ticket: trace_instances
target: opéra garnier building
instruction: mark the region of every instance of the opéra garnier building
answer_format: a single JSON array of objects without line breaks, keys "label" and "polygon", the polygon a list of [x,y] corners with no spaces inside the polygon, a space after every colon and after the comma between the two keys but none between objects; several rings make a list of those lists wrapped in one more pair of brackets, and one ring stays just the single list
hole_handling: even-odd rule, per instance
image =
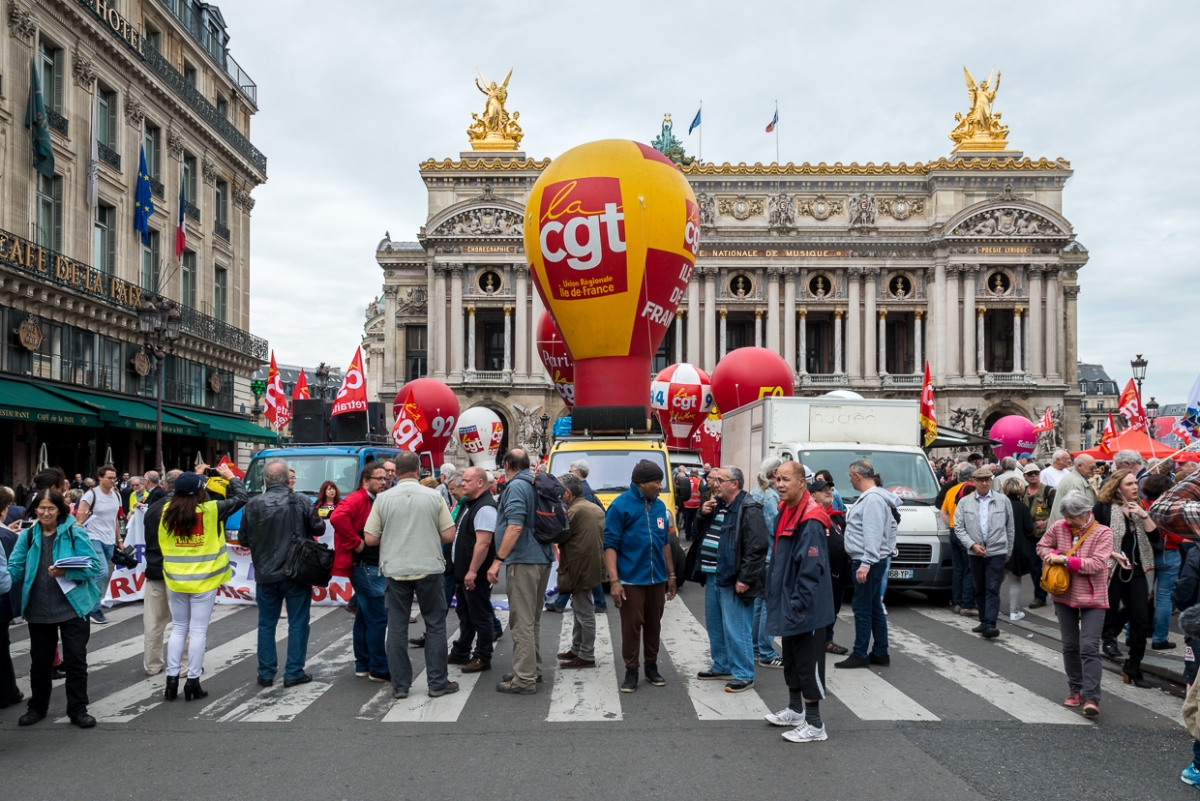
[{"label": "op\u00e9ra garnier building", "polygon": [[[710,371],[726,353],[749,344],[767,347],[783,355],[796,371],[796,394],[814,395],[845,388],[873,397],[917,399],[925,361],[931,365],[940,421],[982,433],[999,417],[1014,413],[1038,418],[1048,405],[1061,414],[1067,445],[1079,447],[1076,317],[1079,271],[1089,258],[1062,212],[1063,190],[1073,172],[1065,159],[1029,158],[1007,145],[1008,130],[992,107],[999,79],[977,82],[966,73],[970,110],[956,115],[950,156],[913,164],[712,164],[689,159],[672,133],[669,115],[654,146],[678,162],[697,195],[702,217],[702,247],[693,281],[657,356],[655,370],[685,360]],[[389,403],[405,380],[428,374],[450,383],[465,408],[483,403],[517,428],[516,443],[536,445],[541,413],[555,417],[563,408],[535,351],[535,325],[543,307],[532,285],[523,250],[522,221],[527,193],[549,161],[526,158],[516,112],[507,112],[507,83],[478,85],[488,98],[468,132],[471,148],[456,160],[426,161],[418,166],[428,194],[428,219],[413,243],[383,238],[375,256],[383,272],[383,295],[368,308],[364,340],[372,392]]]}]

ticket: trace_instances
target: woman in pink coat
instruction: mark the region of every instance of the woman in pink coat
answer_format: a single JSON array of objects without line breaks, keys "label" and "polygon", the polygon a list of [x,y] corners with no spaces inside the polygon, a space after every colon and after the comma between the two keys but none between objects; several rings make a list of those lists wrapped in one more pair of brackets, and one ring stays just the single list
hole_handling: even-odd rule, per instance
[{"label": "woman in pink coat", "polygon": [[[1066,566],[1071,578],[1069,589],[1061,595],[1052,596],[1060,626],[1065,671],[1067,675],[1070,693],[1063,703],[1070,707],[1081,707],[1085,715],[1098,716],[1102,670],[1100,642],[1108,601],[1108,562],[1113,550],[1113,535],[1110,529],[1096,522],[1092,512],[1093,502],[1082,491],[1072,491],[1061,501],[1062,518],[1048,529],[1037,546],[1037,553],[1045,564]],[[1080,539],[1084,539],[1071,556],[1067,555]]]}]

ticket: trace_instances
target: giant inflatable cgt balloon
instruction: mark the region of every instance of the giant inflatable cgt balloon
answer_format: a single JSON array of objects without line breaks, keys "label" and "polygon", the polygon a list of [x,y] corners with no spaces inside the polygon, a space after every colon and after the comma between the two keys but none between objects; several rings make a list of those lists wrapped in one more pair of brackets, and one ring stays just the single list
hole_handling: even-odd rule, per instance
[{"label": "giant inflatable cgt balloon", "polygon": [[394,421],[392,435],[398,448],[419,453],[430,452],[433,467],[441,466],[445,449],[454,431],[459,412],[458,401],[452,390],[443,382],[430,378],[420,378],[406,383],[398,392],[393,405]]},{"label": "giant inflatable cgt balloon", "polygon": [[794,392],[794,375],[787,363],[779,354],[762,347],[745,347],[731,351],[719,360],[712,374],[712,386],[715,402],[722,413],[727,413],[762,398],[773,396],[792,396]]},{"label": "giant inflatable cgt balloon", "polygon": [[528,197],[524,230],[525,248],[539,293],[562,333],[575,363],[575,406],[645,406],[652,360],[691,278],[699,248],[699,214],[692,189],[676,165],[652,147],[627,140],[604,140],[578,146],[555,158],[541,174]]},{"label": "giant inflatable cgt balloon", "polygon": [[558,392],[568,407],[574,407],[574,382],[575,366],[569,349],[548,311],[543,311],[538,321],[536,331],[536,345],[538,353]]},{"label": "giant inflatable cgt balloon", "polygon": [[991,428],[988,435],[992,439],[1002,443],[992,447],[998,460],[1024,452],[1033,453],[1037,445],[1037,435],[1034,431],[1034,423],[1021,415],[1010,415],[998,419]]},{"label": "giant inflatable cgt balloon", "polygon": [[456,433],[460,443],[468,455],[473,465],[488,470],[494,470],[496,466],[496,459],[503,436],[503,425],[498,415],[490,409],[478,405],[463,412],[459,421]]},{"label": "giant inflatable cgt balloon", "polygon": [[665,368],[656,376],[651,385],[651,407],[656,410],[664,435],[667,448],[690,449],[692,436],[708,416],[713,402],[710,379],[705,372],[690,364],[680,363]]}]

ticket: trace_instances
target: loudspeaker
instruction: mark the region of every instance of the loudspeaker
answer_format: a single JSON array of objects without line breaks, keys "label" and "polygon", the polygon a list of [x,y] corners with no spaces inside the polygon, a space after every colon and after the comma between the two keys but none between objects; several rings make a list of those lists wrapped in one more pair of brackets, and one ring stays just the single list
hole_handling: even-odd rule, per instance
[{"label": "loudspeaker", "polygon": [[368,402],[368,416],[369,428],[371,435],[388,435],[390,432],[387,422],[388,404],[381,402]]},{"label": "loudspeaker", "polygon": [[322,444],[328,441],[326,422],[326,406],[324,401],[319,399],[311,400],[293,400],[292,436],[295,444]]},{"label": "loudspeaker", "polygon": [[644,434],[650,432],[650,419],[647,406],[595,406],[591,407],[574,407],[571,418],[572,434],[619,435],[630,433]]},{"label": "loudspeaker", "polygon": [[344,413],[330,418],[330,426],[333,442],[344,443],[353,443],[366,442],[368,434],[368,412],[353,412],[351,413]]}]

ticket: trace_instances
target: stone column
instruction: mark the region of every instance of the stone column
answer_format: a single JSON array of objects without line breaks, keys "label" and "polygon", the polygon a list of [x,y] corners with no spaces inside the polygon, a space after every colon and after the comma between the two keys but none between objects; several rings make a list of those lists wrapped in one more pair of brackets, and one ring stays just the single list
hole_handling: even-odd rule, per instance
[{"label": "stone column", "polygon": [[475,318],[476,308],[473,304],[468,307],[467,335],[466,376],[468,380],[472,380],[477,369],[476,354],[476,320]]},{"label": "stone column", "polygon": [[923,314],[922,310],[916,310],[914,314],[914,372],[923,374],[924,370],[923,324]]},{"label": "stone column", "polygon": [[[945,281],[944,269],[939,276],[939,271],[944,265],[937,264],[926,269],[925,301],[926,305],[923,328],[929,338],[929,343],[922,342],[921,350],[926,360],[930,361],[931,379],[941,380],[942,372],[939,362],[941,357],[937,337],[937,329],[943,315],[940,310],[941,288]],[[924,361],[916,365],[917,369],[923,372]]]},{"label": "stone column", "polygon": [[[785,359],[793,369],[797,369],[796,328],[795,275],[789,272],[784,272],[784,310],[781,318],[783,325],[783,354]],[[803,357],[801,357],[800,372],[803,372]]]},{"label": "stone column", "polygon": [[677,364],[683,362],[682,350],[683,346],[683,330],[682,311],[677,310],[675,313],[675,350],[674,359]]},{"label": "stone column", "polygon": [[449,377],[451,381],[462,381],[464,366],[464,336],[462,307],[464,266],[460,263],[449,264],[451,301],[448,321],[450,330],[451,355],[449,369]]},{"label": "stone column", "polygon": [[1028,265],[1027,275],[1028,295],[1030,304],[1027,337],[1027,362],[1029,372],[1036,378],[1042,378],[1045,374],[1044,359],[1045,329],[1042,304],[1043,300],[1043,265]]},{"label": "stone column", "polygon": [[445,272],[447,265],[441,264],[435,264],[435,291],[430,300],[429,307],[432,313],[430,317],[432,322],[428,334],[434,353],[434,377],[443,380],[447,377],[447,338],[448,332],[446,326],[446,283]]},{"label": "stone column", "polygon": [[767,268],[767,326],[766,347],[776,353],[780,353],[780,308],[779,285],[782,268],[773,266]]},{"label": "stone column", "polygon": [[506,305],[504,308],[504,344],[505,342],[503,371],[506,378],[511,378],[512,368],[512,316],[511,318],[512,307]]},{"label": "stone column", "polygon": [[939,352],[938,361],[942,365],[944,378],[961,375],[958,364],[959,310],[959,274],[957,265],[947,265],[944,269],[944,277],[939,293],[939,303],[940,319],[937,323]]},{"label": "stone column", "polygon": [[700,292],[699,282],[694,274],[693,280],[689,282],[687,300],[687,337],[686,358],[688,362],[698,366],[702,364],[700,349],[700,336],[702,327],[699,296]]},{"label": "stone column", "polygon": [[878,372],[880,376],[887,375],[886,362],[886,323],[888,311],[885,308],[878,311]]},{"label": "stone column", "polygon": [[[762,334],[763,322],[762,318],[763,312],[760,310],[755,310],[755,347],[762,347]],[[776,346],[776,353],[777,351],[777,344]]]},{"label": "stone column", "polygon": [[1045,349],[1045,378],[1056,381],[1062,376],[1062,366],[1060,360],[1060,332],[1064,329],[1060,301],[1060,275],[1058,265],[1046,267],[1045,293],[1046,301]]},{"label": "stone column", "polygon": [[718,270],[714,267],[703,268],[704,284],[704,319],[703,323],[704,337],[703,359],[705,372],[711,373],[717,363],[717,340],[716,301],[715,279]]},{"label": "stone column", "polygon": [[530,286],[530,292],[532,305],[530,322],[529,353],[529,371],[531,380],[545,384],[550,384],[551,380],[541,360],[537,345],[537,327],[544,308],[541,298],[535,287]]},{"label": "stone column", "polygon": [[720,345],[719,355],[721,359],[726,355],[727,341],[726,335],[727,331],[726,324],[726,310],[720,310],[720,329],[719,334],[720,340],[719,347]]},{"label": "stone column", "polygon": [[513,266],[515,281],[515,319],[513,324],[515,328],[515,358],[514,373],[520,379],[526,379],[529,373],[528,320],[528,299],[527,294],[528,266],[522,263]]},{"label": "stone column", "polygon": [[1075,284],[1061,286],[1064,297],[1064,319],[1065,323],[1064,334],[1064,370],[1065,382],[1073,392],[1078,386],[1078,360],[1077,299],[1080,287]]},{"label": "stone column", "polygon": [[976,337],[977,347],[977,353],[976,358],[978,374],[982,375],[987,372],[985,360],[985,322],[986,308],[981,306],[977,310],[977,333]]},{"label": "stone column", "polygon": [[975,356],[976,350],[976,309],[975,300],[978,265],[964,265],[962,269],[963,295],[963,303],[961,324],[962,344],[962,374],[965,380],[977,379],[977,368]]},{"label": "stone column", "polygon": [[864,331],[864,373],[866,378],[875,378],[877,374],[877,350],[876,327],[875,323],[877,318],[876,307],[876,293],[878,276],[880,271],[878,267],[869,267],[864,269],[865,301],[864,318],[865,322]]},{"label": "stone column", "polygon": [[834,374],[843,374],[843,310],[839,309],[835,310],[834,325]]},{"label": "stone column", "polygon": [[860,318],[860,298],[862,267],[852,267],[847,270],[848,282],[848,307],[846,347],[847,353],[847,372],[851,380],[862,376],[862,357],[861,336],[862,326]]},{"label": "stone column", "polygon": [[802,308],[799,312],[799,333],[798,364],[796,360],[797,354],[797,349],[793,348],[792,354],[793,358],[790,364],[796,369],[798,373],[807,373],[807,351],[806,322],[807,310]]},{"label": "stone column", "polygon": [[398,287],[394,285],[386,285],[383,290],[385,303],[384,320],[384,343],[383,372],[380,383],[382,395],[386,395],[388,390],[392,390],[393,396],[397,386],[396,380],[398,372],[397,363],[404,358],[397,343],[397,329],[396,320]]},{"label": "stone column", "polygon": [[1022,353],[1023,342],[1022,333],[1022,310],[1019,306],[1014,309],[1013,332],[1013,372],[1018,374],[1023,372]]}]

